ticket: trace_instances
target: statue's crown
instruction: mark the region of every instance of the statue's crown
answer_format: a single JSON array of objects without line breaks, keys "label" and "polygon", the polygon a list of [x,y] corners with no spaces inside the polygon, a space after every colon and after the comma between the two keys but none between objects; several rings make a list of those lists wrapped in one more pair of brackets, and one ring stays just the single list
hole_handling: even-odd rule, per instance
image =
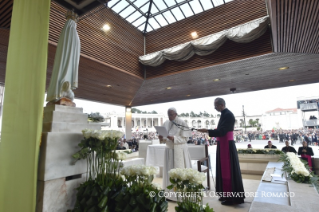
[{"label": "statue's crown", "polygon": [[66,18],[67,20],[70,19],[75,20],[73,21],[78,22],[78,18],[79,18],[77,14],[73,11],[68,10],[66,14]]}]

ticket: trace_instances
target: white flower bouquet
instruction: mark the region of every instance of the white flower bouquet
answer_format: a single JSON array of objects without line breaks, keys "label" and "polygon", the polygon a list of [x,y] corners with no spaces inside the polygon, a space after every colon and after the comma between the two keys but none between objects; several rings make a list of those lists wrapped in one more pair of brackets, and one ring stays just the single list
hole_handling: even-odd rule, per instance
[{"label": "white flower bouquet", "polygon": [[204,173],[199,172],[196,170],[189,168],[177,168],[169,171],[169,176],[171,185],[166,188],[170,189],[174,189],[177,194],[178,205],[179,206],[175,207],[176,211],[191,212],[203,212],[201,211],[213,212],[213,209],[208,206],[208,203],[204,209],[203,204],[202,206],[203,190],[204,188],[202,184],[206,177]]},{"label": "white flower bouquet", "polygon": [[292,179],[297,182],[300,183],[311,183],[318,187],[318,176],[314,175],[307,163],[302,161],[296,154],[289,152],[281,155],[280,160],[284,162],[283,169],[288,175]]}]

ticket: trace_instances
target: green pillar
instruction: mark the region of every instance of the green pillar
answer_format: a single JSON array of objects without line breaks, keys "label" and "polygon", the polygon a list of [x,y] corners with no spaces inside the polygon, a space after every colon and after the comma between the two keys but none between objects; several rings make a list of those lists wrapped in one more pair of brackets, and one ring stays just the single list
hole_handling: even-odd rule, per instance
[{"label": "green pillar", "polygon": [[50,0],[15,0],[13,4],[13,10],[11,22],[10,34],[6,66],[5,93],[3,111],[3,117],[1,137],[0,156],[0,212],[34,212],[36,204],[36,190],[38,158],[42,129],[43,108],[46,78],[48,47],[48,36],[50,5]]}]

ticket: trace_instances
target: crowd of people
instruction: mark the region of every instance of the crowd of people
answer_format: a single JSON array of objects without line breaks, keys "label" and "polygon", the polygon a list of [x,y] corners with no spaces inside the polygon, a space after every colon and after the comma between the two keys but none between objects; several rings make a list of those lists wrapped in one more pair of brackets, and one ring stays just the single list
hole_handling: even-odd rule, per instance
[{"label": "crowd of people", "polygon": [[[303,143],[304,140],[307,144],[307,146],[314,146],[318,145],[318,141],[319,129],[309,129],[305,130],[301,129],[296,130],[271,130],[260,132],[262,131],[248,131],[245,133],[242,131],[234,131],[234,140],[237,142],[251,142],[251,140],[279,140],[279,142],[289,141],[293,145],[299,143]],[[117,149],[132,149],[132,151],[138,151],[138,144],[140,140],[153,140],[158,139],[158,134],[155,132],[132,132],[132,139],[127,140],[124,138],[120,139]],[[216,145],[217,141],[215,137],[210,137],[205,133],[194,131],[192,133],[192,137],[189,137],[187,144],[204,145]]]}]

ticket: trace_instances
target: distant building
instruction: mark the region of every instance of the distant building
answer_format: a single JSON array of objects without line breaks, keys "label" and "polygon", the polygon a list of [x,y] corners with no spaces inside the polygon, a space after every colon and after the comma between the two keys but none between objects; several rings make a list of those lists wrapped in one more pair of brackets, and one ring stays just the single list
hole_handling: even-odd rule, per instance
[{"label": "distant building", "polygon": [[276,109],[265,112],[262,116],[263,130],[281,129],[297,129],[302,128],[302,123],[299,116],[297,112],[297,108],[284,109],[280,108],[276,108]]}]

